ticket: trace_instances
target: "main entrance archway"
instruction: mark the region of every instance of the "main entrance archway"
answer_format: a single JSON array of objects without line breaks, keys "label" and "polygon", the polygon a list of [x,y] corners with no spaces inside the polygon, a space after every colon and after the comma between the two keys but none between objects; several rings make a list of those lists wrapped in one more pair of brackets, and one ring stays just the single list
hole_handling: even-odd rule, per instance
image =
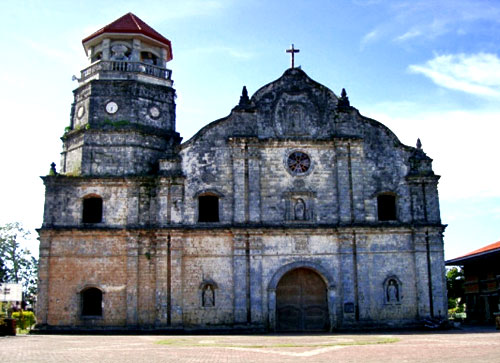
[{"label": "main entrance archway", "polygon": [[282,277],[277,286],[276,293],[276,329],[279,331],[323,331],[328,330],[329,324],[327,298],[327,287],[324,281],[317,273],[310,269],[306,268],[298,268],[288,272]]}]

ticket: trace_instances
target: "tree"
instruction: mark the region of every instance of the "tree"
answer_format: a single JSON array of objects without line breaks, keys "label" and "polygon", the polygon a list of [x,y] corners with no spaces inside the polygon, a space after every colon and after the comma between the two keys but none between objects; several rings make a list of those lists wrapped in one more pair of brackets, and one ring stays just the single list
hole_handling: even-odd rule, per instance
[{"label": "tree", "polygon": [[464,301],[464,275],[463,270],[457,267],[453,267],[448,269],[446,275],[447,286],[448,298],[448,307],[451,309],[459,307],[459,305],[463,305]]},{"label": "tree", "polygon": [[19,241],[27,238],[29,232],[25,230],[19,222],[8,223],[0,227],[0,282],[13,283],[21,283],[23,286],[23,300],[33,304],[36,294],[37,284],[38,262],[27,248],[21,248]]}]

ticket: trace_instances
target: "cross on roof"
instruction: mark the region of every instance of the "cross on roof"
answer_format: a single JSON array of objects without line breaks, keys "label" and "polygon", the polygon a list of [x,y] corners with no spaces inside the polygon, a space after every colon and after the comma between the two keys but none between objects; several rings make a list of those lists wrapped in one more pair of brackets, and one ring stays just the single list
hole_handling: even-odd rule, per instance
[{"label": "cross on roof", "polygon": [[295,53],[301,52],[300,51],[299,49],[294,49],[294,44],[292,44],[290,49],[288,49],[287,48],[286,53],[291,53],[291,68],[294,68],[294,57]]}]

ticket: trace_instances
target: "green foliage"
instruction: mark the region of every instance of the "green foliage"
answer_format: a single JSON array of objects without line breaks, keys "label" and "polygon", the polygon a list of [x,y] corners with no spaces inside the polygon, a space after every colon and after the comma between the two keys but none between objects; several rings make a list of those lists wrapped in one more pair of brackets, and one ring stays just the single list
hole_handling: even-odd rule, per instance
[{"label": "green foliage", "polygon": [[464,290],[464,282],[465,282],[463,270],[457,267],[453,267],[448,269],[446,275],[448,298],[448,311],[450,318],[454,318],[464,313],[465,309],[464,298],[465,295]]},{"label": "green foliage", "polygon": [[465,283],[464,277],[463,270],[457,267],[454,267],[447,270],[446,277],[447,285],[448,297],[453,299],[462,298],[464,297],[464,281]]},{"label": "green foliage", "polygon": [[103,123],[103,125],[110,126],[114,128],[117,128],[129,125],[131,124],[131,122],[127,120],[123,120],[113,121],[109,119],[105,119]]},{"label": "green foliage", "polygon": [[23,297],[26,302],[33,303],[36,295],[37,284],[38,262],[28,249],[22,249],[18,240],[26,239],[30,232],[23,229],[20,223],[15,222],[0,226],[0,282],[11,283],[22,283],[23,287]]},{"label": "green foliage", "polygon": [[16,319],[16,327],[22,330],[31,329],[31,328],[35,323],[36,325],[36,318],[34,313],[30,311],[26,311],[20,310],[22,311],[12,313],[12,318]]}]

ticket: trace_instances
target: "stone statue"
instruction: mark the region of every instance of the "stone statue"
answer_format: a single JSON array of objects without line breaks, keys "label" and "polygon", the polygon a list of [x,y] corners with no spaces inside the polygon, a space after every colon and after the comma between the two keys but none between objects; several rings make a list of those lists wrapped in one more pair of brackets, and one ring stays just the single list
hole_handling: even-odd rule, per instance
[{"label": "stone statue", "polygon": [[204,307],[213,307],[215,304],[214,294],[214,290],[212,285],[209,284],[204,287],[202,294],[202,303]]},{"label": "stone statue", "polygon": [[387,301],[390,302],[399,302],[399,291],[397,282],[395,280],[391,279],[388,284],[387,289]]},{"label": "stone statue", "polygon": [[305,220],[305,204],[303,200],[301,199],[297,199],[295,203],[294,210],[294,219],[297,220]]}]

